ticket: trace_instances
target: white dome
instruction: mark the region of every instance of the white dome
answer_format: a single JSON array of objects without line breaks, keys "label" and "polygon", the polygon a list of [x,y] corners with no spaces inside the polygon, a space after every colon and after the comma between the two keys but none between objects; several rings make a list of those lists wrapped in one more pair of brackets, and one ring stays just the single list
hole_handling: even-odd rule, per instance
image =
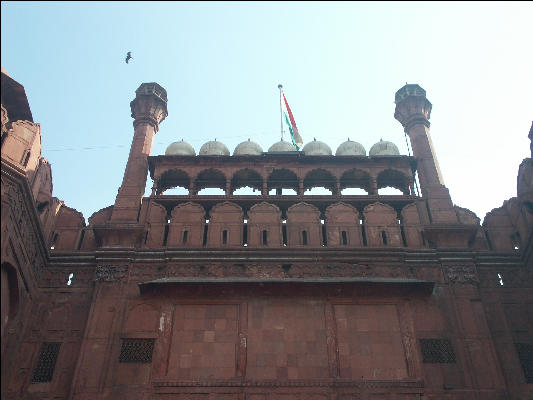
[{"label": "white dome", "polygon": [[165,152],[165,155],[178,155],[195,156],[196,154],[194,149],[191,145],[186,142],[182,141],[174,142],[170,144],[167,148]]},{"label": "white dome", "polygon": [[291,143],[282,140],[272,145],[268,150],[268,152],[280,152],[293,151],[297,151],[296,147]]},{"label": "white dome", "polygon": [[372,146],[369,152],[370,157],[371,156],[377,156],[396,155],[400,155],[399,151],[397,147],[394,143],[387,141],[383,141],[381,138],[381,140]]},{"label": "white dome", "polygon": [[332,155],[332,151],[328,145],[320,141],[316,141],[316,139],[312,140],[314,141],[308,143],[304,146],[302,150],[305,154],[306,155],[314,156],[315,155]]},{"label": "white dome", "polygon": [[259,144],[255,143],[249,139],[247,141],[243,142],[236,146],[234,150],[233,155],[260,155],[264,152],[263,151]]},{"label": "white dome", "polygon": [[335,155],[338,156],[350,156],[357,155],[366,156],[366,151],[364,147],[358,142],[352,141],[348,137],[348,140],[340,145],[337,149]]},{"label": "white dome", "polygon": [[210,141],[203,144],[199,152],[199,155],[223,155],[227,156],[231,155],[227,147],[221,142],[219,142],[215,140],[216,141]]}]

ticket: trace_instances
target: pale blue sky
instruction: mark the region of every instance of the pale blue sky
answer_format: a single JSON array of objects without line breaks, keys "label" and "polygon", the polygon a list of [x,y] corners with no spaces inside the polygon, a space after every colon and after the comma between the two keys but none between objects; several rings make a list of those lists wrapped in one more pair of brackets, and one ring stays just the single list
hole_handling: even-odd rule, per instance
[{"label": "pale blue sky", "polygon": [[[472,210],[483,220],[484,214],[516,194],[516,179],[519,163],[529,155],[528,133],[533,115],[533,2],[420,3],[374,2],[193,2],[73,2],[1,2],[1,63],[11,77],[24,85],[35,121],[41,123],[43,136],[43,155],[52,164],[54,195],[88,216],[113,203],[122,179],[133,133],[129,104],[141,82],[156,81],[168,91],[168,116],[155,137],[152,155],[162,154],[171,142],[183,139],[198,151],[204,142],[216,139],[226,144],[231,152],[238,143],[250,138],[266,149],[280,138],[278,83],[282,83],[305,144],[315,138],[329,144],[333,151],[348,137],[363,144],[367,151],[381,138],[395,142],[403,155],[407,153],[403,130],[394,117],[394,93],[407,82],[421,84],[433,105],[431,134],[443,177],[455,204]],[[128,50],[135,59],[128,65],[123,61]]]}]

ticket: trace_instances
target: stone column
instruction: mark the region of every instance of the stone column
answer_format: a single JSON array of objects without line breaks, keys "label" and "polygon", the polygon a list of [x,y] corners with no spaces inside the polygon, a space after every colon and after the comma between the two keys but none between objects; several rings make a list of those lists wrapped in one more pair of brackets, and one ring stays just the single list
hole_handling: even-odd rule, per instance
[{"label": "stone column", "polygon": [[370,179],[369,193],[367,194],[372,195],[377,195],[378,193],[377,182],[377,178],[373,176]]},{"label": "stone column", "polygon": [[115,201],[111,222],[136,223],[141,200],[145,191],[148,169],[148,156],[150,155],[154,136],[159,128],[159,124],[167,117],[167,95],[166,90],[156,83],[143,83],[136,91],[136,98],[130,103],[131,109],[131,115],[134,119],[134,135],[124,175],[122,183]]}]

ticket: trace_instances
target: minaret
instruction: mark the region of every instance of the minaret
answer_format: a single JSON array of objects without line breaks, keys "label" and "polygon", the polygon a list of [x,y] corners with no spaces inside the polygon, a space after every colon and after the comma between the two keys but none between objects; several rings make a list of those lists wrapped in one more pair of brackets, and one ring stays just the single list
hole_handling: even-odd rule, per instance
[{"label": "minaret", "polygon": [[167,117],[167,95],[166,90],[156,83],[142,83],[136,91],[136,98],[130,103],[131,109],[131,115],[134,119],[134,135],[124,175],[123,180],[114,205],[111,222],[136,223],[141,202],[145,189],[148,171],[148,157],[151,152],[154,135],[158,132],[159,124]]},{"label": "minaret", "polygon": [[418,175],[423,197],[426,198],[429,213],[432,224],[457,224],[458,220],[447,188],[445,187],[430,136],[430,124],[429,120],[432,106],[426,97],[426,91],[417,84],[407,84],[396,92],[395,99],[396,107],[394,117],[401,123],[410,139],[413,155],[418,161]]}]

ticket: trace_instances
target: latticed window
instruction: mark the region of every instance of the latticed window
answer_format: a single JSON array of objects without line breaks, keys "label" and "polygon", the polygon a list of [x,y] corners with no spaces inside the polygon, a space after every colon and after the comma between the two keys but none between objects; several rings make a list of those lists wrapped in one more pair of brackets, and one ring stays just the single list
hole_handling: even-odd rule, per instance
[{"label": "latticed window", "polygon": [[42,342],[40,353],[37,364],[33,372],[32,383],[50,382],[52,379],[55,366],[60,349],[61,343]]},{"label": "latticed window", "polygon": [[151,363],[154,346],[155,339],[122,339],[122,345],[119,360],[120,363]]},{"label": "latticed window", "polygon": [[420,339],[421,348],[423,357],[423,363],[455,363],[456,360],[452,345],[450,340],[446,339]]},{"label": "latticed window", "polygon": [[520,362],[526,379],[526,383],[530,384],[533,383],[533,344],[527,343],[515,343],[515,347],[517,351]]}]

